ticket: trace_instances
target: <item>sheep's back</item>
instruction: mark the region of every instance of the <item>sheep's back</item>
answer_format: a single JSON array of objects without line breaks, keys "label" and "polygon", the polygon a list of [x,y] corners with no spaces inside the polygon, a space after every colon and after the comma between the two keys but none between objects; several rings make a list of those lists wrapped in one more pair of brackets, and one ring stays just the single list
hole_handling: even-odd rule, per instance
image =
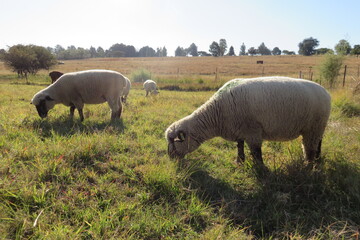
[{"label": "sheep's back", "polygon": [[121,96],[123,92],[126,85],[126,81],[124,77],[119,73],[114,71],[102,70],[88,70],[90,71],[85,71],[66,74],[59,78],[57,82],[55,82],[56,87],[60,88],[75,96],[79,95],[85,103],[99,103],[104,101],[111,97],[116,97]]},{"label": "sheep's back", "polygon": [[260,78],[252,80],[236,80],[229,83],[222,88],[214,97],[216,101],[220,103],[219,108],[226,126],[230,128],[239,127],[239,124],[254,123],[262,127],[263,134],[263,138],[267,140],[285,140],[294,139],[306,131],[312,131],[318,128],[320,132],[325,128],[328,117],[330,113],[330,97],[326,90],[318,84],[305,80],[276,77],[278,78]]},{"label": "sheep's back", "polygon": [[143,85],[144,89],[147,90],[155,90],[156,88],[156,83],[152,80],[146,80]]}]

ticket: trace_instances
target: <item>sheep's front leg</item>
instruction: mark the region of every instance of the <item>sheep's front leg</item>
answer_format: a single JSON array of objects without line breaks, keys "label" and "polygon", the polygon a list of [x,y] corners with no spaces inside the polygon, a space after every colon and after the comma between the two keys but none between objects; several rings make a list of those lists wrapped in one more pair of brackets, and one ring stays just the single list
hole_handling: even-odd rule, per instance
[{"label": "sheep's front leg", "polygon": [[238,150],[237,163],[239,163],[239,164],[244,162],[245,160],[244,145],[244,140],[239,140],[237,141],[238,145],[237,143]]},{"label": "sheep's front leg", "polygon": [[108,102],[109,105],[112,111],[111,116],[111,121],[117,120],[116,119],[121,117],[122,110],[122,106],[121,99],[119,98],[116,103],[115,105],[113,102]]},{"label": "sheep's front leg", "polygon": [[[77,100],[74,100],[72,104],[71,109],[74,108],[75,110],[75,107],[78,111],[80,118],[81,121],[85,120],[84,119],[83,111],[84,103],[79,99],[75,99]],[[72,109],[71,111],[73,111]]]},{"label": "sheep's front leg", "polygon": [[261,179],[267,175],[269,170],[267,168],[264,164],[263,162],[261,146],[261,142],[256,142],[258,143],[252,143],[248,144],[249,148],[250,148],[251,154],[254,160],[253,170],[254,170],[257,177]]}]

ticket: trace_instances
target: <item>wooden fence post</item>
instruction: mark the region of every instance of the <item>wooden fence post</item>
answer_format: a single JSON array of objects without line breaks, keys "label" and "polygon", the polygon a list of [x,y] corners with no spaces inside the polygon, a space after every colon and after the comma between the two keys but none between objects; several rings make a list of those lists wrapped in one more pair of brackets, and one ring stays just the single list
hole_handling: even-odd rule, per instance
[{"label": "wooden fence post", "polygon": [[347,69],[347,65],[345,65],[344,73],[343,78],[343,82],[342,86],[344,87],[345,86],[345,82]]},{"label": "wooden fence post", "polygon": [[300,80],[302,77],[302,72],[300,70],[299,75]]}]

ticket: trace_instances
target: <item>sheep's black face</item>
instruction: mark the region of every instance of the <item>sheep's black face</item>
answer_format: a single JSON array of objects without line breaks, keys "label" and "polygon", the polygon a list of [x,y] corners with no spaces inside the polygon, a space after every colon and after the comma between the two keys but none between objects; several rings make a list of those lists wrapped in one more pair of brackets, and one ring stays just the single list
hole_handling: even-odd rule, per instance
[{"label": "sheep's black face", "polygon": [[168,133],[167,140],[168,138],[168,155],[172,158],[184,158],[186,154],[191,152],[198,148],[200,146],[200,142],[194,140],[189,134],[184,131],[179,131],[175,133],[175,138],[172,133]]},{"label": "sheep's black face", "polygon": [[48,111],[54,107],[55,103],[54,99],[53,99],[49,96],[44,97],[46,98],[36,101],[39,104],[35,105],[37,110],[40,117],[43,118],[47,117]]},{"label": "sheep's black face", "polygon": [[41,100],[39,104],[35,106],[37,107],[36,108],[40,117],[43,118],[47,117],[48,111],[46,104],[46,100]]}]

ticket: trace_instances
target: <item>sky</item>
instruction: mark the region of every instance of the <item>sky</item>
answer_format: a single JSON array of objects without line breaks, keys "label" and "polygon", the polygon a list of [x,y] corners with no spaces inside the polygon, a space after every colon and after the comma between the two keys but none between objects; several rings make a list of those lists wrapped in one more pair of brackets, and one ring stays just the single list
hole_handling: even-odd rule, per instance
[{"label": "sky", "polygon": [[51,0],[0,0],[0,49],[6,49],[17,44],[32,44],[47,47],[53,47],[60,45],[65,48],[72,45],[85,48],[96,47],[101,47],[106,50],[116,43],[121,43],[134,46],[138,50],[144,46],[149,46],[155,49],[159,47],[166,47],[169,56],[173,56],[177,46],[187,48],[194,42],[199,51],[208,51],[211,43],[224,38],[227,42],[228,47],[233,46],[238,56],[241,44],[245,44],[246,48],[257,47],[263,42],[270,50],[277,46],[282,50],[288,50],[298,52],[298,44],[306,38],[313,37],[320,41],[319,47],[333,48],[342,39],[347,40],[351,45],[360,44],[360,21],[359,14],[360,0],[204,0]]}]

